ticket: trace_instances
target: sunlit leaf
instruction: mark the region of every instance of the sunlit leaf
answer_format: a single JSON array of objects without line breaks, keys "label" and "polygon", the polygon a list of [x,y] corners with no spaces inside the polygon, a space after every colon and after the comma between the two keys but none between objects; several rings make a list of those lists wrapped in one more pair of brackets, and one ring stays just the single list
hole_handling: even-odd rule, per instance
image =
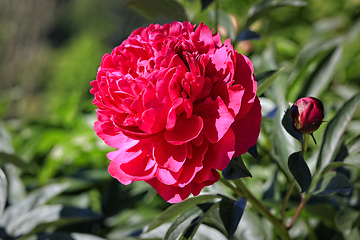
[{"label": "sunlit leaf", "polygon": [[321,146],[316,168],[319,172],[323,171],[326,166],[331,162],[334,154],[336,150],[338,144],[347,126],[351,120],[360,103],[360,93],[359,93],[345,103],[340,109],[336,115],[327,125],[324,135],[323,141]]},{"label": "sunlit leaf", "polygon": [[4,173],[0,167],[0,219],[1,217],[6,204],[7,196],[7,186],[8,186],[6,177]]},{"label": "sunlit leaf", "polygon": [[93,219],[100,216],[89,210],[74,207],[70,207],[61,205],[44,205],[36,208],[26,213],[21,214],[15,219],[8,223],[6,227],[6,232],[10,235],[15,237],[21,235],[38,233],[44,230],[51,225],[53,227],[66,225],[81,221]]},{"label": "sunlit leaf", "polygon": [[35,208],[44,204],[50,200],[50,199],[64,191],[68,188],[68,184],[52,184],[36,190],[21,201],[7,208],[0,219],[0,225],[5,226],[16,220],[20,216],[26,213]]},{"label": "sunlit leaf", "polygon": [[244,177],[252,177],[251,173],[249,171],[246,167],[241,157],[242,156],[240,156],[236,158],[232,158],[228,165],[222,172],[223,175],[225,179],[230,180],[232,180]]},{"label": "sunlit leaf", "polygon": [[309,78],[306,85],[303,89],[305,93],[300,95],[304,96],[310,96],[317,97],[330,83],[334,75],[336,68],[337,65],[341,59],[343,50],[342,51],[342,46],[338,46],[335,50],[331,51],[319,64]]},{"label": "sunlit leaf", "polygon": [[173,205],[168,208],[151,223],[147,231],[150,231],[164,223],[169,221],[180,214],[186,211],[192,207],[198,204],[216,199],[217,198],[221,198],[221,196],[217,195],[203,195],[195,197],[189,198],[185,200],[184,201]]},{"label": "sunlit leaf", "polygon": [[244,212],[247,201],[244,197],[235,201],[227,198],[223,198],[220,203],[219,210],[220,216],[223,223],[228,234],[228,238],[231,239],[233,236],[238,226],[242,216]]},{"label": "sunlit leaf", "polygon": [[311,183],[311,173],[309,168],[304,159],[302,150],[294,153],[289,156],[288,162],[288,166],[290,171],[300,186],[301,188],[301,192],[306,192],[309,187]]},{"label": "sunlit leaf", "polygon": [[165,235],[164,240],[176,240],[184,231],[194,219],[200,215],[202,211],[199,207],[195,206],[194,206],[187,211],[180,215],[172,224],[168,230]]},{"label": "sunlit leaf", "polygon": [[360,151],[360,135],[358,135],[358,136],[352,139],[348,142],[347,143],[342,145],[334,160],[334,162],[340,162],[344,160],[348,155],[351,155]]},{"label": "sunlit leaf", "polygon": [[310,194],[317,195],[325,195],[335,193],[348,193],[352,188],[352,186],[348,178],[344,175],[340,173],[336,172],[328,172],[317,183],[315,190]]},{"label": "sunlit leaf", "polygon": [[206,205],[208,206],[204,208],[202,214],[193,220],[180,238],[180,240],[189,240],[193,239],[194,236],[201,224],[202,223],[205,216],[214,209],[219,207],[219,202],[218,202],[214,204],[210,203]]},{"label": "sunlit leaf", "polygon": [[263,94],[265,90],[269,88],[270,86],[284,69],[284,67],[283,67],[276,71],[271,71],[265,72],[257,75],[256,78],[258,82],[257,95],[257,96],[261,96],[261,94]]},{"label": "sunlit leaf", "polygon": [[248,12],[248,16],[245,25],[245,27],[249,27],[253,22],[263,17],[267,14],[271,12],[273,10],[282,7],[290,6],[295,7],[302,7],[307,6],[307,2],[303,1],[295,1],[285,0],[281,1],[271,0],[263,0],[263,1],[251,7]]}]

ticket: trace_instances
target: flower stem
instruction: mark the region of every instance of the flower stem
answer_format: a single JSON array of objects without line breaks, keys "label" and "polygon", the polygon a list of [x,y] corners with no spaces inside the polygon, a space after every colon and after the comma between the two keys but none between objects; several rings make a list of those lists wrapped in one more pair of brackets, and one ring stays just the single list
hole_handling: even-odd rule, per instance
[{"label": "flower stem", "polygon": [[240,190],[233,186],[230,182],[223,178],[220,178],[219,181],[226,186],[233,190],[240,198],[243,197],[245,196],[240,192]]},{"label": "flower stem", "polygon": [[302,149],[304,153],[304,156],[306,152],[307,152],[309,140],[310,134],[303,134],[304,140],[303,139]]},{"label": "flower stem", "polygon": [[273,216],[265,206],[257,199],[252,194],[246,187],[242,181],[241,179],[235,179],[234,182],[239,190],[240,190],[247,199],[259,212],[261,214],[272,223],[279,235],[282,240],[290,240],[290,239],[287,228]]},{"label": "flower stem", "polygon": [[215,32],[218,32],[219,16],[219,9],[220,11],[219,2],[221,0],[215,0]]},{"label": "flower stem", "polygon": [[302,198],[300,203],[290,223],[286,225],[287,229],[290,229],[296,220],[298,216],[307,202],[311,196],[312,195],[302,195]]},{"label": "flower stem", "polygon": [[282,206],[281,213],[281,220],[284,225],[285,223],[285,217],[286,207],[288,202],[291,195],[291,193],[295,185],[295,178],[293,178],[292,183],[291,181],[290,187],[289,187],[284,199]]}]

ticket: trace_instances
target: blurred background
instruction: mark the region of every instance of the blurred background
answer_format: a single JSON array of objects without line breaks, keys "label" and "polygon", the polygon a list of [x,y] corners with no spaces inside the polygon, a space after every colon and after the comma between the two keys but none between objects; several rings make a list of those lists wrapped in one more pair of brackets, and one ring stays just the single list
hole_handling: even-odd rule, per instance
[{"label": "blurred background", "polygon": [[[54,221],[51,232],[77,232],[90,234],[109,239],[124,239],[130,235],[136,236],[137,231],[150,222],[169,205],[157,195],[155,191],[144,183],[134,183],[129,186],[123,186],[107,174],[108,159],[105,154],[112,150],[97,138],[92,128],[96,119],[89,82],[95,78],[102,56],[126,39],[133,30],[154,23],[162,24],[176,20],[190,20],[193,24],[206,23],[211,29],[215,28],[215,5],[214,1],[183,0],[0,0],[0,151],[6,154],[0,163],[8,177],[9,193],[6,203],[7,207],[20,202],[31,192],[53,184],[69,184],[46,201],[52,204],[69,204],[79,211],[71,227],[60,221]],[[218,30],[223,39],[230,38],[238,51],[248,56],[255,66],[255,74],[284,67],[283,76],[279,81],[279,86],[283,86],[286,102],[293,102],[300,97],[311,95],[319,98],[324,102],[326,113],[325,120],[329,120],[337,108],[360,89],[360,0],[313,0],[305,2],[295,1],[282,7],[266,8],[258,17],[250,6],[274,1],[230,0],[219,0],[220,7]],[[266,149],[271,149],[271,144],[266,134],[272,131],[265,127],[260,139],[265,147],[259,150],[262,165],[248,164],[251,172],[273,169],[261,179],[254,180],[252,184],[258,196],[262,196],[269,186],[276,164],[267,156]],[[274,91],[263,94],[263,111],[265,123],[272,124],[271,112],[275,109],[277,102]],[[40,228],[29,228],[20,234],[38,234],[49,236],[49,226]],[[346,133],[349,137],[360,134],[360,121],[352,121]],[[241,38],[240,34],[247,27],[261,35],[249,39]],[[333,233],[332,222],[323,221],[317,231]],[[205,191],[215,191],[222,186],[214,185]],[[283,192],[282,185],[284,181],[280,179],[279,195]],[[12,161],[19,162],[16,167],[8,164]],[[315,136],[321,140],[321,129]],[[9,238],[18,234],[13,230],[12,235],[8,232]]]}]

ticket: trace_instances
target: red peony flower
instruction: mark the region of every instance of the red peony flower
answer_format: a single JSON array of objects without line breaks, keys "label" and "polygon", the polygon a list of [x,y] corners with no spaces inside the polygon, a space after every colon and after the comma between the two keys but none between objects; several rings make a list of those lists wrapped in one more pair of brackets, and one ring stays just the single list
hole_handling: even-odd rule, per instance
[{"label": "red peony flower", "polygon": [[260,129],[261,109],[256,93],[257,85],[254,79],[252,64],[248,58],[234,51],[228,38],[222,45],[219,34],[215,34],[202,22],[197,28],[188,22],[174,22],[162,26],[157,24],[135,30],[122,44],[114,49],[111,54],[104,55],[95,80],[91,82],[94,99],[93,103],[98,107],[97,112],[98,119],[94,127],[97,134],[110,146],[119,149],[106,155],[111,161],[108,169],[111,175],[125,185],[138,181],[145,181],[156,189],[159,194],[168,202],[173,203],[186,199],[190,193],[198,195],[203,188],[216,182],[219,178],[218,170],[223,170],[228,164],[231,158],[241,155],[256,143]]}]

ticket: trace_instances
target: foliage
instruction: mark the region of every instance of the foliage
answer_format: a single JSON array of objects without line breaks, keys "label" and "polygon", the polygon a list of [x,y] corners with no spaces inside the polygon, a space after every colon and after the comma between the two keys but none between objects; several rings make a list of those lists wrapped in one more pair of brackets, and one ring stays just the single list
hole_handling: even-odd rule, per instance
[{"label": "foliage", "polygon": [[[269,0],[252,1],[214,0],[171,0],[148,1],[126,0],[86,1],[82,0],[54,1],[47,7],[55,14],[51,22],[39,13],[40,22],[33,15],[25,15],[31,24],[38,25],[43,34],[37,34],[33,28],[16,28],[13,33],[0,30],[0,45],[9,46],[10,40],[32,35],[37,45],[0,49],[4,60],[13,58],[21,63],[21,57],[27,47],[37,49],[37,55],[44,61],[27,62],[32,75],[20,74],[19,68],[10,61],[0,61],[0,70],[4,75],[18,79],[14,85],[5,78],[0,84],[0,239],[229,239],[286,239],[286,233],[292,239],[359,239],[360,175],[360,124],[359,120],[360,34],[359,2],[354,0],[341,1],[331,0],[325,4],[321,1]],[[126,187],[110,177],[107,171],[106,153],[112,150],[97,138],[92,128],[95,116],[89,82],[96,76],[96,70],[103,54],[119,44],[135,29],[153,22],[162,23],[186,19],[197,24],[203,22],[218,31],[223,39],[230,38],[236,49],[250,58],[254,65],[263,117],[260,136],[257,145],[240,158],[234,159],[224,171],[220,182],[205,189],[201,195],[171,206],[160,198],[155,191],[144,183],[134,183]],[[295,131],[289,123],[288,108],[297,98],[311,96],[321,99],[325,108],[325,122],[314,134],[317,144]],[[19,3],[5,7],[18,15],[30,13],[20,11],[26,7],[31,13],[31,6]],[[22,23],[11,18],[0,18],[2,27]]]}]

